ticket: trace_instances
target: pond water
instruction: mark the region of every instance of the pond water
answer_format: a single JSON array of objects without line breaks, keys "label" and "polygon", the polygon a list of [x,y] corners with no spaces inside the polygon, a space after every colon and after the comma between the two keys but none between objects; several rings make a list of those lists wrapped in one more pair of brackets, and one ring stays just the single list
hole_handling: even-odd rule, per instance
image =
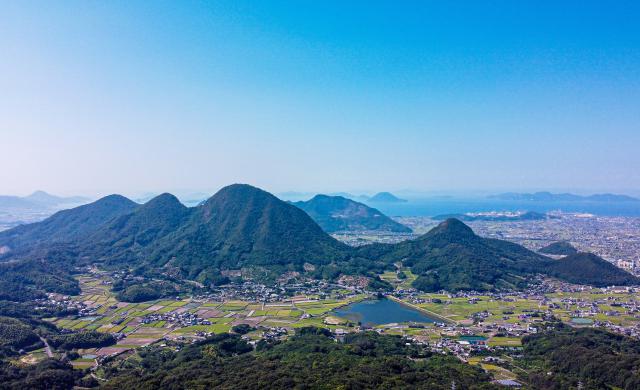
[{"label": "pond water", "polygon": [[389,299],[378,299],[366,300],[354,303],[344,307],[332,311],[333,315],[355,322],[359,322],[367,326],[372,326],[384,324],[406,322],[415,322],[432,323],[438,321],[422,312]]}]

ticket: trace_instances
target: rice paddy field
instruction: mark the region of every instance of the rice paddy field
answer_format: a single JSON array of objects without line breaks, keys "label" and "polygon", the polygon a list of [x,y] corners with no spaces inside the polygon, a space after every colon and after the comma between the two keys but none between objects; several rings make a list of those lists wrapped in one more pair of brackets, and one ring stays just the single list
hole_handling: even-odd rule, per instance
[{"label": "rice paddy field", "polygon": [[[473,301],[468,298],[451,298],[447,295],[431,294],[424,294],[419,297],[430,302],[417,304],[419,307],[442,316],[458,323],[470,319],[474,313],[486,312],[485,322],[492,322],[498,324],[521,324],[526,322],[535,321],[535,317],[524,318],[535,312],[551,312],[558,318],[565,322],[571,322],[572,318],[586,316],[592,320],[607,321],[615,325],[632,326],[640,323],[639,313],[624,307],[624,304],[633,304],[640,301],[635,294],[625,293],[605,293],[600,290],[589,292],[547,294],[543,300],[513,296],[498,300],[488,296],[475,296]],[[433,303],[434,299],[439,300],[439,303]]]},{"label": "rice paddy field", "polygon": [[[258,340],[265,328],[280,328],[290,332],[305,326],[314,326],[332,329],[347,328],[354,325],[332,313],[334,309],[365,299],[367,295],[358,295],[343,299],[318,299],[314,296],[298,296],[286,301],[265,304],[238,300],[229,300],[222,302],[169,299],[140,303],[119,302],[110,291],[110,285],[103,280],[94,276],[86,275],[79,277],[82,293],[73,299],[96,311],[93,316],[54,318],[47,319],[59,327],[75,331],[94,330],[101,332],[118,333],[122,335],[117,344],[109,347],[82,351],[83,357],[73,362],[75,367],[84,368],[94,364],[96,357],[117,354],[165,340],[180,340],[203,337],[204,334],[229,332],[233,326],[243,324],[260,328],[247,336]],[[459,330],[462,326],[479,333],[483,330],[472,319],[482,313],[483,324],[494,324],[498,327],[525,327],[542,319],[532,313],[549,311],[567,323],[580,324],[575,318],[588,316],[591,321],[609,321],[615,324],[631,325],[640,323],[638,313],[629,313],[623,304],[635,303],[636,295],[628,293],[613,293],[594,289],[586,292],[549,294],[542,299],[524,298],[515,295],[496,299],[490,296],[456,297],[440,294],[423,294],[418,297],[425,302],[412,305],[448,320]],[[446,330],[433,324],[391,324],[376,326],[377,330],[389,334],[419,336],[426,340],[436,341],[453,335]],[[487,333],[487,345],[495,347],[521,347],[521,338]],[[399,289],[404,288],[415,276],[408,271],[405,278],[400,279],[392,272],[381,276]],[[196,314],[199,320],[195,323],[180,321],[188,314]],[[594,306],[599,308],[599,313],[584,314]],[[158,320],[144,320],[148,315],[157,314]],[[35,353],[33,359],[42,357]]]},{"label": "rice paddy field", "polygon": [[[72,298],[76,301],[82,302],[86,307],[95,309],[95,315],[78,317],[78,316],[47,319],[60,328],[76,331],[87,330],[123,334],[116,345],[104,348],[85,350],[84,354],[90,356],[107,356],[149,345],[164,339],[180,339],[201,337],[207,333],[227,333],[234,325],[247,324],[253,327],[282,328],[289,330],[310,325],[334,328],[339,326],[341,322],[325,323],[325,319],[331,310],[364,299],[365,295],[352,296],[346,299],[329,299],[319,300],[314,297],[298,297],[294,300],[266,304],[246,301],[230,300],[224,302],[196,301],[190,298],[182,300],[165,299],[141,303],[133,303],[119,302],[111,292],[109,284],[94,276],[79,276],[82,294]],[[94,358],[83,358],[73,362],[74,366],[83,368],[93,363]],[[196,314],[200,323],[191,324],[187,321],[180,321],[188,313]],[[145,317],[154,314],[160,315],[161,319],[154,321],[145,321]]]}]

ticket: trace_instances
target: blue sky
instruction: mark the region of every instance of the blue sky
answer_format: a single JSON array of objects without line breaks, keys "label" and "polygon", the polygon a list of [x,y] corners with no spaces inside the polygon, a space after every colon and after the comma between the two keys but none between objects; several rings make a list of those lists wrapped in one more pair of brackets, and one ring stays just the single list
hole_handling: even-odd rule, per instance
[{"label": "blue sky", "polygon": [[26,193],[38,188],[61,193],[132,193],[163,191],[212,191],[232,182],[248,182],[273,191],[462,191],[533,190],[538,189],[640,193],[640,7],[637,2],[455,2],[335,1],[247,2],[237,0],[209,2],[69,2],[3,2],[0,6],[0,131],[2,146],[0,177],[0,193]]}]

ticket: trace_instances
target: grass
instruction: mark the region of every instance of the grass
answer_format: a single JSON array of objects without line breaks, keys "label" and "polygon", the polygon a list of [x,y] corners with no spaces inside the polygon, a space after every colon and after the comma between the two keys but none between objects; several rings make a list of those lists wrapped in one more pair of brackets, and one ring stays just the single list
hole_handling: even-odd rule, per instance
[{"label": "grass", "polygon": [[217,333],[215,334],[222,333],[228,333],[231,328],[231,325],[227,323],[217,323],[219,324],[205,325],[197,325],[181,328],[174,331],[174,333],[178,334],[182,334],[182,335],[191,333],[194,334],[200,331],[204,332]]},{"label": "grass", "polygon": [[522,343],[520,338],[516,337],[494,337],[489,340],[488,345],[491,346],[500,346],[517,347],[522,346]]}]

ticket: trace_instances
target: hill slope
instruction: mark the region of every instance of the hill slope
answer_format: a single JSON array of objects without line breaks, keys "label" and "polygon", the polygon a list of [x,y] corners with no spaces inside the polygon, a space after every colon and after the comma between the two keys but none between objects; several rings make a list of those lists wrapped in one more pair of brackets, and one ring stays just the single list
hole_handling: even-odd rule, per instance
[{"label": "hill slope", "polygon": [[74,241],[91,234],[107,222],[117,217],[130,212],[139,205],[121,195],[110,195],[89,204],[58,212],[43,221],[26,225],[22,225],[12,229],[0,232],[0,247],[5,247],[11,250],[22,249],[39,245]]},{"label": "hill slope", "polygon": [[401,262],[406,266],[411,267],[413,273],[420,275],[414,283],[414,287],[426,291],[437,291],[443,288],[450,291],[465,290],[476,290],[480,291],[521,287],[527,283],[524,276],[543,266],[549,259],[528,250],[516,244],[499,240],[481,238],[473,233],[471,229],[459,220],[449,218],[427,233],[417,239],[403,242],[393,245],[373,245],[361,248],[359,253],[364,257],[380,257],[389,262]]},{"label": "hill slope", "polygon": [[640,284],[640,279],[621,269],[594,254],[580,252],[549,263],[546,268],[546,273],[571,283],[584,284],[592,285],[598,287],[602,287],[614,285],[636,285]]},{"label": "hill slope", "polygon": [[202,205],[193,209],[189,218],[173,232],[159,241],[150,257],[159,265],[170,265],[180,269],[181,273],[193,278],[201,277],[200,273],[207,270],[236,269],[244,267],[264,267],[272,269],[303,271],[303,263],[319,265],[347,259],[349,255],[350,248],[329,236],[303,211],[260,189],[247,185],[235,184],[222,189]]},{"label": "hill slope", "polygon": [[130,213],[117,217],[103,225],[86,238],[85,242],[81,244],[84,253],[89,252],[98,260],[104,259],[117,263],[125,260],[130,261],[136,261],[140,251],[150,246],[154,246],[158,240],[173,232],[189,219],[191,213],[190,209],[180,203],[176,197],[170,194],[162,194],[150,200],[146,203],[138,207]]},{"label": "hill slope", "polygon": [[411,229],[391,219],[376,209],[370,207],[363,204],[341,196],[318,195],[307,201],[294,202],[293,204],[303,210],[317,223],[321,226],[323,230],[330,233],[340,231],[380,231],[400,233],[410,233]]},{"label": "hill slope", "polygon": [[367,258],[379,258],[386,262],[401,262],[419,276],[413,286],[424,291],[436,291],[442,289],[450,291],[465,290],[484,290],[507,289],[524,287],[533,275],[543,274],[573,283],[599,286],[640,284],[640,280],[623,270],[591,254],[576,254],[560,260],[554,260],[531,251],[519,245],[505,241],[479,237],[465,224],[455,219],[448,219],[424,235],[416,239],[392,245],[378,244],[360,248],[360,256]]},{"label": "hill slope", "polygon": [[558,241],[560,242],[555,242],[548,245],[540,249],[539,252],[550,255],[566,256],[574,254],[578,252],[576,248],[572,246],[569,242],[563,241]]}]

